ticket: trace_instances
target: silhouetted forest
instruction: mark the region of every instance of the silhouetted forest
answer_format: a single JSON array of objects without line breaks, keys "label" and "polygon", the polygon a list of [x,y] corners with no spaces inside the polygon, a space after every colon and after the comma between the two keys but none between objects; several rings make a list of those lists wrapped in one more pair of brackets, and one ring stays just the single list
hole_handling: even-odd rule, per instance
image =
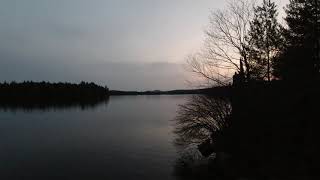
[{"label": "silhouetted forest", "polygon": [[75,106],[79,106],[83,108],[93,106],[99,102],[103,101],[107,99],[109,95],[109,91],[107,87],[103,87],[92,83],[82,82],[78,84],[66,83],[59,83],[39,82],[25,81],[27,82],[15,83],[17,82],[5,83],[0,83],[0,107],[4,109],[10,109],[21,108],[25,109],[40,108],[40,109],[66,107]]},{"label": "silhouetted forest", "polygon": [[[251,1],[241,0],[230,3],[226,11],[214,12],[210,21],[211,25],[207,33],[207,46],[202,56],[191,57],[190,63],[194,72],[217,85],[224,85],[233,81],[231,93],[223,98],[209,95],[197,95],[191,98],[187,104],[181,106],[176,121],[177,144],[196,144],[203,157],[211,157],[214,153],[214,159],[208,159],[208,165],[194,171],[195,167],[179,160],[180,165],[177,171],[185,176],[208,177],[223,179],[318,179],[320,153],[320,126],[318,110],[320,99],[320,37],[320,0],[291,0],[285,9],[286,14],[284,26],[277,22],[277,6],[270,0],[265,0],[260,4],[251,9]],[[220,74],[223,69],[226,73],[229,68],[235,71],[234,77],[228,77],[228,74]],[[232,54],[227,54],[232,50]]]}]

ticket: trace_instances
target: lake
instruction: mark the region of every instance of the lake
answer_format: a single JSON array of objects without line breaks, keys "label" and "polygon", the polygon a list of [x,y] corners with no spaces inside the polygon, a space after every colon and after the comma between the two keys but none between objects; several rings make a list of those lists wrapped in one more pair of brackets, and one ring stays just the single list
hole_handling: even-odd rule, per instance
[{"label": "lake", "polygon": [[94,106],[86,107],[62,107],[26,109],[21,108],[0,110],[0,179],[106,179],[176,179],[174,172],[174,164],[177,158],[177,150],[174,145],[173,122],[179,104],[185,103],[188,95],[176,95],[174,96],[113,96],[107,101]]}]

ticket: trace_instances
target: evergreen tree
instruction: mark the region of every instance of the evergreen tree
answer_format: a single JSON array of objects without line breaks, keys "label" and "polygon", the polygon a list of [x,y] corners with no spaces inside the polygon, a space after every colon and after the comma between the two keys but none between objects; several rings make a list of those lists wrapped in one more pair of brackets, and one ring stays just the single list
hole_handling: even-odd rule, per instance
[{"label": "evergreen tree", "polygon": [[283,34],[286,40],[286,45],[284,49],[280,59],[275,68],[278,76],[284,79],[299,80],[304,81],[313,80],[319,76],[319,72],[320,68],[319,63],[319,28],[320,20],[319,22],[320,13],[319,4],[320,4],[319,0],[290,0],[290,2],[286,9],[287,15],[285,19],[288,27],[284,30]]},{"label": "evergreen tree", "polygon": [[248,35],[250,58],[252,73],[256,79],[267,79],[269,82],[271,79],[271,71],[272,63],[279,53],[279,50],[282,43],[282,37],[280,31],[280,26],[277,20],[277,7],[275,3],[268,0],[263,0],[263,4],[260,6],[256,6],[254,14],[254,18],[251,23],[250,28]]}]

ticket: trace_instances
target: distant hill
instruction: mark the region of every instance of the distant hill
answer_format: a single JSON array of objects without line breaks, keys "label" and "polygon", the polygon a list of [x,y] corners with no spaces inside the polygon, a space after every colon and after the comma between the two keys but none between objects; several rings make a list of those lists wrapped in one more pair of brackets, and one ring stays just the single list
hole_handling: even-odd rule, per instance
[{"label": "distant hill", "polygon": [[147,91],[124,91],[114,90],[110,90],[109,93],[112,96],[131,95],[166,95],[193,94],[203,94],[219,96],[226,96],[230,93],[231,87],[225,86],[227,87],[216,87],[199,89],[181,90],[159,91],[161,90]]}]

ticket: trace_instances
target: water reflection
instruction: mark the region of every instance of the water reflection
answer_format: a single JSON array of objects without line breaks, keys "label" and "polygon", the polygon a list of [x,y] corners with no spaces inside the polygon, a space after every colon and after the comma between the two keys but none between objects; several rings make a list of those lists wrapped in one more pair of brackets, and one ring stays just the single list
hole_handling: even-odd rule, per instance
[{"label": "water reflection", "polygon": [[24,179],[40,180],[47,179],[128,179],[136,180],[147,179],[159,179],[173,180],[177,178],[172,174],[174,161],[177,157],[176,150],[172,143],[172,120],[176,114],[179,104],[184,104],[187,96],[123,96],[119,97],[111,96],[107,107],[101,104],[91,109],[82,110],[76,109],[80,106],[67,106],[69,109],[63,109],[60,105],[58,110],[42,112],[34,109],[30,112],[17,111],[13,113],[10,110],[6,112],[0,111],[0,180],[15,179],[19,180]]},{"label": "water reflection", "polygon": [[89,109],[93,109],[98,106],[103,104],[107,105],[109,102],[109,97],[106,97],[102,98],[90,98],[92,99],[86,98],[81,100],[59,99],[47,101],[48,100],[33,100],[13,101],[7,102],[9,101],[0,101],[0,111],[5,111],[3,112],[11,111],[9,112],[23,111],[27,112],[38,111],[54,111],[61,110],[76,109],[85,110]]}]

